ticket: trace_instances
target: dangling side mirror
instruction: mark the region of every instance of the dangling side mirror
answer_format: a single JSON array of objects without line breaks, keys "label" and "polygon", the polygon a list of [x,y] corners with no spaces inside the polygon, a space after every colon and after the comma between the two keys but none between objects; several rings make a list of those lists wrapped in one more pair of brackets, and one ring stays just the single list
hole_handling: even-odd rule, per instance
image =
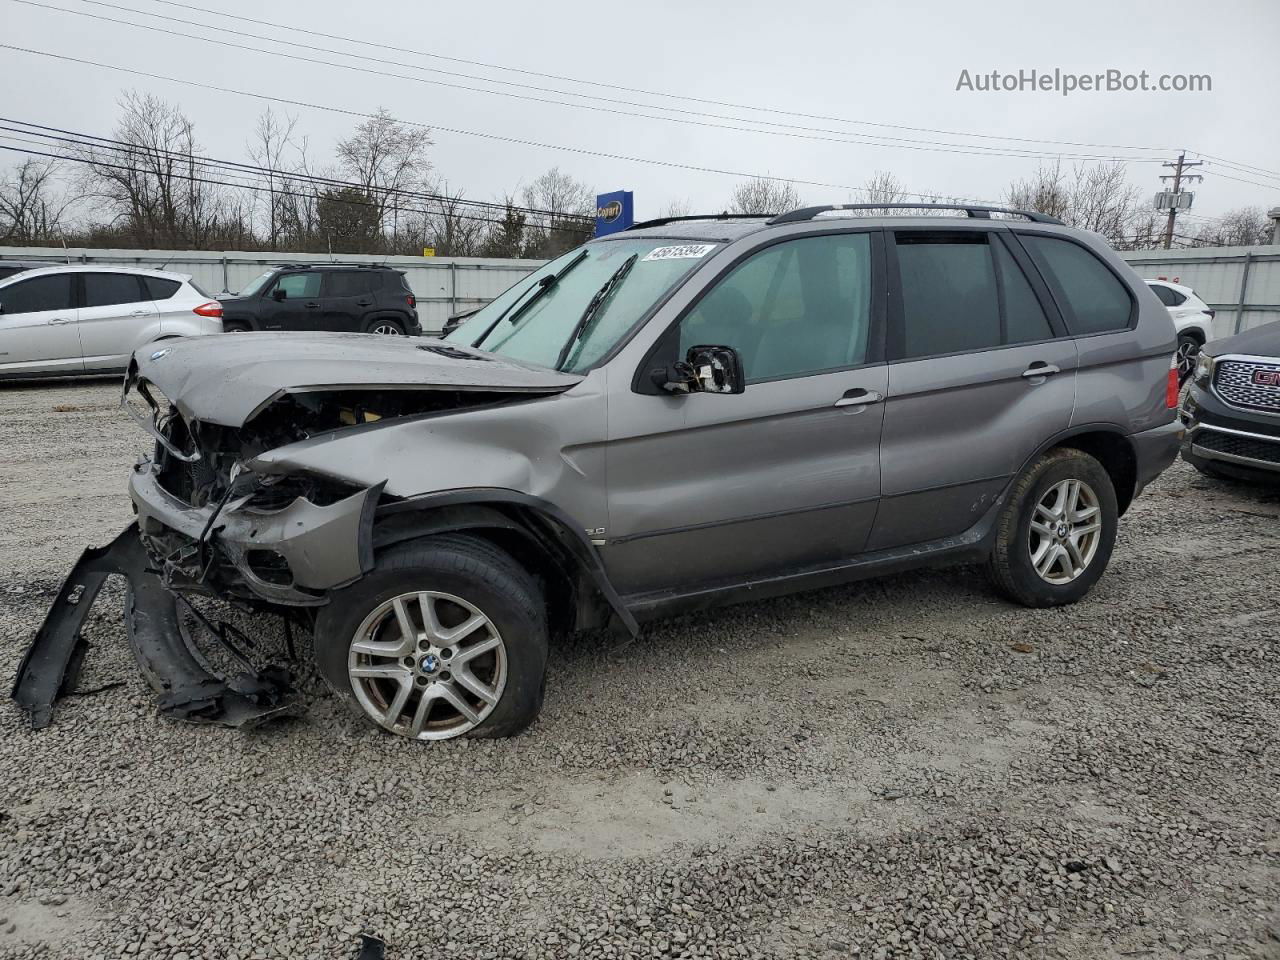
[{"label": "dangling side mirror", "polygon": [[687,351],[685,364],[693,370],[695,382],[694,392],[721,394],[742,394],[745,389],[745,378],[742,361],[736,350],[732,347],[715,345],[697,345]]}]

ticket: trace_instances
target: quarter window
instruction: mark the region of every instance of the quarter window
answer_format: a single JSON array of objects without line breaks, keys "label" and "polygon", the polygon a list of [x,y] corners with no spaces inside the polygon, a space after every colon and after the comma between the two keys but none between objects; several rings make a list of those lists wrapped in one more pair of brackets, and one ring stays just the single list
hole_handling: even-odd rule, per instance
[{"label": "quarter window", "polygon": [[1168,307],[1178,306],[1186,300],[1186,297],[1169,287],[1157,284],[1151,284],[1151,288],[1164,305]]},{"label": "quarter window", "polygon": [[72,309],[71,277],[68,273],[34,278],[19,282],[0,290],[1,321],[7,316],[29,313]]},{"label": "quarter window", "polygon": [[[165,278],[146,276],[142,278],[151,300],[167,300],[176,294],[181,284],[177,281]],[[201,296],[209,296],[196,288]]]},{"label": "quarter window", "polygon": [[355,297],[370,294],[372,287],[371,282],[372,276],[369,272],[349,271],[332,271],[327,274],[325,282],[325,297]]},{"label": "quarter window", "polygon": [[769,247],[741,263],[706,294],[680,324],[680,357],[695,345],[730,346],[740,354],[748,382],[804,376],[858,365],[866,361],[871,302],[871,260],[869,235],[863,232],[796,239]]},{"label": "quarter window", "polygon": [[143,293],[138,277],[132,274],[110,273],[85,273],[84,277],[85,307],[98,307],[138,302],[151,297]]},{"label": "quarter window", "polygon": [[273,290],[284,290],[287,299],[308,299],[320,297],[321,277],[318,272],[303,273],[283,274],[278,280]]},{"label": "quarter window", "polygon": [[1080,245],[1060,238],[1026,234],[1020,237],[1062,307],[1071,333],[1078,336],[1125,329],[1130,326],[1133,304],[1129,291],[1110,269],[1094,254]]}]

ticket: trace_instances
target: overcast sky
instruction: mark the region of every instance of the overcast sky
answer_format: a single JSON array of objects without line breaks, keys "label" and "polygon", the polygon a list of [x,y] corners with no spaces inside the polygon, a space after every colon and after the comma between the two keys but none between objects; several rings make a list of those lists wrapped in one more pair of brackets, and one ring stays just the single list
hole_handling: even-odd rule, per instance
[{"label": "overcast sky", "polygon": [[[728,125],[791,124],[820,130],[771,129],[818,139],[716,128],[518,99],[295,61],[202,40],[179,38],[0,0],[0,42],[363,113],[383,106],[398,118],[432,125],[436,173],[474,199],[494,199],[554,164],[600,190],[633,189],[639,218],[656,215],[670,200],[688,200],[696,211],[723,209],[734,176],[469,136],[446,127],[606,154],[822,182],[798,187],[806,202],[845,202],[877,170],[890,170],[912,191],[998,200],[1011,180],[1031,174],[1038,158],[909,149],[914,145],[829,142],[872,135],[962,145],[949,148],[1073,153],[1161,160],[1180,147],[1267,170],[1271,174],[1206,165],[1192,213],[1208,217],[1242,205],[1280,206],[1280,2],[1254,2],[1073,3],[824,2],[426,3],[407,0],[206,0],[207,14],[149,0],[113,0],[114,8],[81,0],[40,0],[57,6],[421,78],[578,103],[595,101],[361,60],[365,54],[415,65],[645,104],[604,108]],[[110,134],[119,93],[130,86],[182,104],[209,155],[240,159],[263,101],[0,49],[4,70],[4,115],[93,134]],[[1076,73],[1210,74],[1211,93],[957,92],[960,74],[1058,69]],[[436,54],[660,92],[658,97],[471,66],[421,55],[373,49],[231,19],[233,14]],[[292,107],[319,158],[358,121],[331,112]],[[1133,161],[1128,176],[1147,195],[1158,189],[1158,163]],[[677,98],[724,101],[840,120],[753,111]],[[248,32],[247,38],[174,23],[168,15]],[[978,138],[973,135],[1113,145],[1097,148]],[[968,136],[859,125],[848,120],[959,132]],[[345,59],[290,44],[347,49],[358,56]]]}]

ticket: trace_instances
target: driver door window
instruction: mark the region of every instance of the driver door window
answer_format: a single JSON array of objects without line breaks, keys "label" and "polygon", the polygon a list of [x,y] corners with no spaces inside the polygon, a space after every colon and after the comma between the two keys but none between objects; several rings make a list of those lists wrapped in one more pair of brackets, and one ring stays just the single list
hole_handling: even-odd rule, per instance
[{"label": "driver door window", "polygon": [[319,298],[321,283],[321,274],[314,273],[299,273],[282,275],[277,281],[271,293],[273,297],[277,291],[283,291],[287,300]]},{"label": "driver door window", "polygon": [[680,357],[695,345],[731,346],[741,355],[747,383],[806,376],[858,366],[866,362],[871,300],[871,265],[870,236],[866,232],[804,238],[776,244],[747,259],[720,281],[680,323]]}]

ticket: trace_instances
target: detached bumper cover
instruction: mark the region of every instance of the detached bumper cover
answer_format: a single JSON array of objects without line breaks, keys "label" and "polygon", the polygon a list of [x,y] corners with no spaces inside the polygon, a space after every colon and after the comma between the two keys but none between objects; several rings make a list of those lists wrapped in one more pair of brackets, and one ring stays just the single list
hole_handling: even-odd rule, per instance
[{"label": "detached bumper cover", "polygon": [[260,671],[247,670],[231,678],[218,675],[194,645],[178,611],[178,600],[151,568],[136,525],[129,526],[108,547],[87,549],[70,572],[20,663],[11,697],[28,713],[34,729],[44,728],[51,722],[54,704],[59,698],[73,692],[88,645],[80,631],[107,576],[117,573],[130,581],[125,618],[129,642],[143,677],[160,698],[160,713],[178,719],[237,727],[257,724],[273,717],[299,712],[290,695],[288,673],[275,667]]}]

